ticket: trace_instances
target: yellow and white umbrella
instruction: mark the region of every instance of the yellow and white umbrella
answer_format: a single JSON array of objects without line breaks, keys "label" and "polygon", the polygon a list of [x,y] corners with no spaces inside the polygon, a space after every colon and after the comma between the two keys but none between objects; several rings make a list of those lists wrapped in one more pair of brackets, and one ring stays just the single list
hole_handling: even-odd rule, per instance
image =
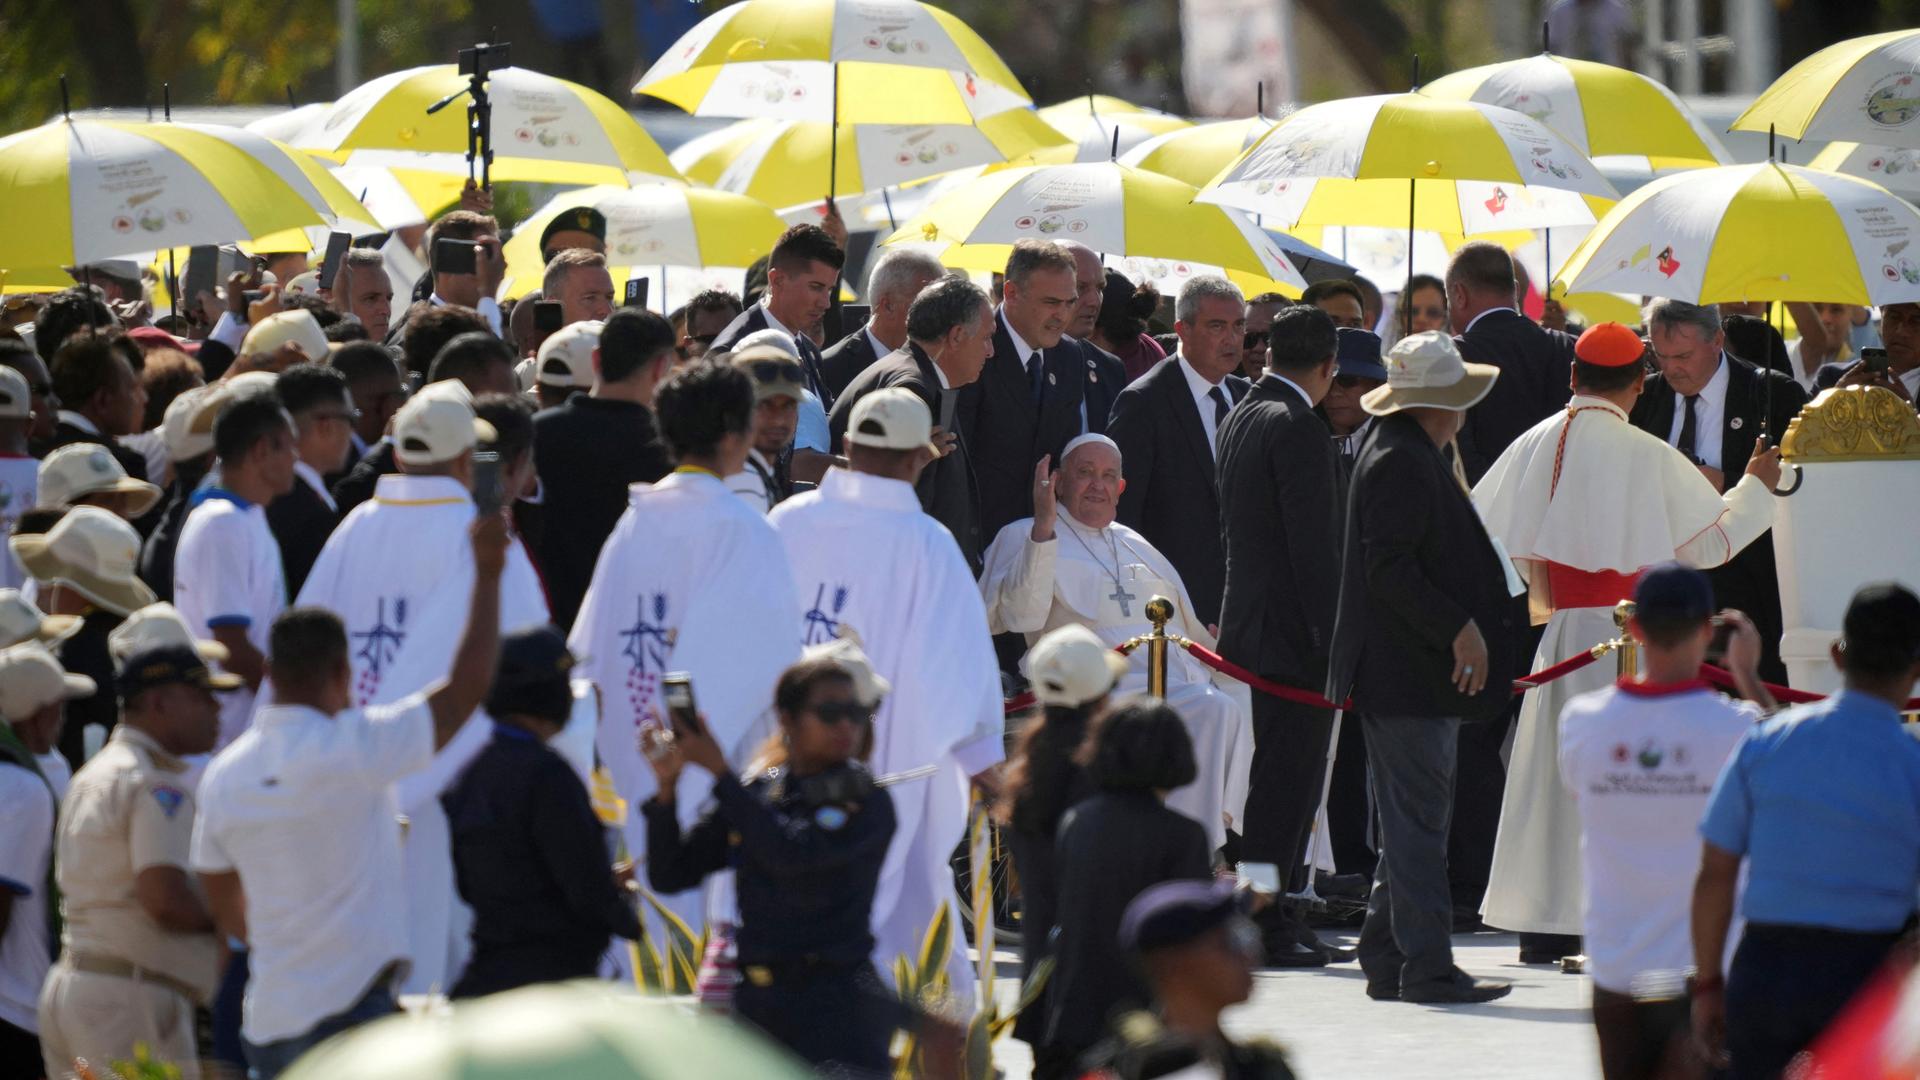
[{"label": "yellow and white umbrella", "polygon": [[1826,47],[1794,65],[1759,96],[1733,123],[1731,130],[1766,131],[1801,140],[1827,140],[1920,147],[1920,30],[1910,29],[1855,38]]},{"label": "yellow and white umbrella", "polygon": [[166,247],[253,240],[286,230],[330,225],[344,217],[332,199],[314,200],[315,191],[326,185],[301,171],[290,179],[281,168],[248,151],[249,143],[186,125],[62,119],[0,140],[0,267],[54,267],[127,256]]},{"label": "yellow and white umbrella", "polygon": [[922,242],[971,246],[1012,244],[1023,238],[1073,240],[1106,255],[1203,264],[1256,275],[1299,289],[1307,284],[1278,245],[1239,212],[1192,202],[1195,189],[1170,178],[1110,162],[1016,168],[989,173],[941,197],[884,242]]},{"label": "yellow and white umbrella", "polygon": [[[510,67],[491,72],[487,85],[491,106],[492,180],[582,184],[623,184],[681,179],[658,144],[621,105],[584,86],[524,69]],[[469,85],[455,65],[437,65],[394,72],[361,85],[309,119],[290,143],[339,163],[376,165],[466,174],[467,114],[460,100],[430,115],[426,108]]]},{"label": "yellow and white umbrella", "polygon": [[977,165],[1002,163],[1041,148],[1067,144],[1065,139],[1028,109],[1011,109],[971,124],[919,125],[843,124],[837,127],[814,121],[747,119],[691,141],[674,152],[671,159],[689,179],[748,196],[781,210],[818,203],[828,191],[831,170],[835,198],[854,196]]},{"label": "yellow and white umbrella", "polygon": [[1633,70],[1546,53],[1518,60],[1472,68],[1444,76],[1421,88],[1420,93],[1436,98],[1489,104],[1517,111],[1551,128],[1603,169],[1616,168],[1655,173],[1678,168],[1710,167],[1732,161],[1716,136],[1664,85]]},{"label": "yellow and white umbrella", "polygon": [[1834,141],[1809,162],[1809,167],[1856,177],[1876,183],[1910,202],[1920,201],[1920,149]]},{"label": "yellow and white umbrella", "polygon": [[1203,187],[1268,132],[1277,122],[1262,115],[1247,118],[1199,124],[1158,135],[1137,145],[1121,155],[1120,162],[1172,177],[1197,187]]},{"label": "yellow and white umbrella", "polygon": [[370,165],[342,165],[329,170],[339,182],[356,195],[378,222],[381,229],[389,231],[430,221],[437,213],[459,200],[465,179],[463,175],[449,172],[404,169]]},{"label": "yellow and white umbrella", "polygon": [[701,116],[759,117],[832,123],[963,124],[1032,103],[1011,71],[988,44],[952,13],[916,0],[743,0],[706,17],[661,56],[632,89]]},{"label": "yellow and white umbrella", "polygon": [[1088,95],[1066,100],[1038,110],[1039,117],[1057,130],[1078,148],[1072,160],[1083,162],[1110,160],[1159,135],[1186,130],[1194,126],[1191,121],[1168,113],[1136,106],[1119,99],[1101,95]]},{"label": "yellow and white umbrella", "polygon": [[741,195],[672,185],[650,185],[634,188],[608,186],[561,192],[523,223],[504,247],[510,281],[504,292],[511,297],[539,287],[545,263],[538,245],[540,234],[555,217],[574,208],[589,207],[602,214],[606,222],[605,251],[610,267],[745,267],[770,250],[785,227],[767,205]]},{"label": "yellow and white umbrella", "polygon": [[315,102],[293,108],[252,121],[244,125],[245,129],[260,135],[283,142],[290,142],[311,122],[326,111],[330,103]]},{"label": "yellow and white umbrella", "polygon": [[1875,184],[1846,176],[1797,166],[1763,163],[1689,171],[1659,178],[1630,194],[1605,216],[1562,267],[1561,276],[1569,292],[1612,292],[1669,297],[1697,303],[1728,301],[1799,301],[1878,305],[1920,301],[1920,211]]}]

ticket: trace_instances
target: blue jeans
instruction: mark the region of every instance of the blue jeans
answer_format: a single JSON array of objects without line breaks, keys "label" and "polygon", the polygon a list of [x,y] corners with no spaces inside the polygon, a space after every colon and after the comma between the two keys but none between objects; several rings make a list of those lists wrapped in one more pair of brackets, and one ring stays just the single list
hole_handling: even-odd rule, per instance
[{"label": "blue jeans", "polygon": [[249,1080],[273,1080],[309,1050],[333,1036],[396,1011],[396,1004],[384,978],[357,1002],[342,1012],[325,1018],[304,1034],[262,1045],[244,1041]]}]

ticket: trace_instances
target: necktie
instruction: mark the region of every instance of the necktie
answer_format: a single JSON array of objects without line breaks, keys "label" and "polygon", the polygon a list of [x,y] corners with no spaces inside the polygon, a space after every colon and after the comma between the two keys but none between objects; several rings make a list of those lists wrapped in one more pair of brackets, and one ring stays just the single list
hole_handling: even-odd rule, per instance
[{"label": "necktie", "polygon": [[1224,422],[1230,409],[1230,405],[1224,389],[1217,385],[1210,390],[1208,395],[1214,403],[1214,416],[1216,432]]},{"label": "necktie", "polygon": [[1032,401],[1037,407],[1042,400],[1043,386],[1044,359],[1043,351],[1036,349],[1029,356],[1027,368],[1030,380],[1030,388]]},{"label": "necktie", "polygon": [[1697,463],[1699,459],[1696,453],[1696,430],[1697,426],[1696,403],[1698,395],[1689,395],[1685,397],[1685,408],[1683,420],[1676,448],[1691,461]]}]

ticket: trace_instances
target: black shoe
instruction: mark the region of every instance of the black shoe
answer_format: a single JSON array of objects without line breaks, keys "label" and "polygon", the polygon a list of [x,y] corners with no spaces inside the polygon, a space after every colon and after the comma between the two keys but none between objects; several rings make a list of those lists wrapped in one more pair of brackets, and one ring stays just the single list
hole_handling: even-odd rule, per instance
[{"label": "black shoe", "polygon": [[1265,967],[1274,968],[1323,968],[1330,962],[1328,953],[1286,938],[1278,937],[1267,940]]},{"label": "black shoe", "polygon": [[1457,934],[1486,932],[1489,928],[1485,924],[1476,910],[1469,908],[1455,908],[1452,913],[1452,932]]},{"label": "black shoe", "polygon": [[1524,965],[1538,965],[1559,966],[1562,960],[1562,954],[1560,950],[1551,948],[1522,948],[1519,952],[1519,962]]},{"label": "black shoe", "polygon": [[1319,873],[1315,879],[1315,892],[1323,898],[1331,899],[1335,898],[1365,901],[1370,891],[1372,883],[1368,876],[1356,873],[1342,874],[1331,874]]},{"label": "black shoe", "polygon": [[1484,1003],[1503,997],[1511,992],[1511,985],[1507,983],[1477,979],[1456,968],[1451,976],[1423,983],[1401,987],[1399,1000],[1416,1003],[1449,1004]]},{"label": "black shoe", "polygon": [[1295,928],[1294,941],[1302,947],[1322,954],[1327,957],[1327,962],[1354,962],[1357,958],[1357,948],[1344,948],[1319,937],[1311,928],[1302,924]]},{"label": "black shoe", "polygon": [[1369,980],[1366,985],[1365,990],[1366,995],[1371,999],[1379,1001],[1397,1001],[1401,999],[1401,987],[1397,981],[1389,982],[1376,982]]}]

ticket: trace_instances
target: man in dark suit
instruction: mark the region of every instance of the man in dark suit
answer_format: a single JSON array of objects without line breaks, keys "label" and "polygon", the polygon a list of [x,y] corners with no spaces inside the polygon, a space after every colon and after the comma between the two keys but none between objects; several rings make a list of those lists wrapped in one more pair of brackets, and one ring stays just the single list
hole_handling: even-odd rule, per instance
[{"label": "man in dark suit", "polygon": [[924,288],[914,300],[907,314],[907,347],[892,353],[858,375],[839,398],[829,419],[833,447],[839,448],[856,403],[869,393],[891,387],[904,387],[922,398],[934,419],[942,456],[922,471],[916,487],[923,509],[951,532],[974,573],[979,574],[984,544],[978,505],[978,490],[967,440],[953,416],[962,389],[975,382],[994,351],[994,315],[988,295],[963,277],[950,275]]},{"label": "man in dark suit", "polygon": [[[1316,692],[1325,685],[1336,607],[1339,568],[1336,465],[1329,430],[1313,409],[1333,382],[1336,350],[1335,326],[1324,310],[1302,305],[1281,310],[1271,329],[1268,368],[1243,401],[1227,414],[1218,434],[1219,527],[1225,536],[1225,588],[1221,614],[1220,653],[1227,659],[1279,683]],[[1254,746],[1240,855],[1244,861],[1277,864],[1290,893],[1305,887],[1304,853],[1323,785],[1334,710],[1255,693],[1253,703]],[[1321,966],[1336,956],[1307,927],[1298,910],[1279,904],[1263,915],[1269,961],[1280,966]]]},{"label": "man in dark suit", "polygon": [[1337,702],[1350,694],[1364,728],[1379,815],[1381,850],[1358,950],[1370,998],[1436,1003],[1489,1001],[1509,993],[1508,984],[1474,980],[1454,964],[1451,947],[1453,905],[1446,858],[1460,725],[1505,714],[1516,665],[1516,618],[1502,561],[1444,452],[1458,432],[1466,409],[1484,397],[1500,375],[1491,365],[1464,365],[1451,339],[1433,330],[1402,339],[1389,353],[1397,379],[1366,394],[1362,407],[1377,418],[1353,467],[1345,512],[1343,573],[1326,696]]},{"label": "man in dark suit", "polygon": [[327,364],[309,362],[288,367],[275,381],[275,390],[294,422],[296,450],[294,468],[297,480],[289,491],[276,497],[267,507],[267,519],[280,550],[287,596],[298,596],[310,570],[339,519],[337,505],[325,487],[324,476],[337,471],[351,452],[354,412],[345,375]]},{"label": "man in dark suit", "polygon": [[808,376],[808,388],[829,411],[835,398],[823,380],[821,351],[805,331],[823,319],[836,294],[845,253],[825,230],[816,225],[804,224],[790,227],[774,245],[768,261],[766,293],[759,302],[748,307],[714,339],[709,351],[730,350],[738,340],[763,329],[778,329],[793,338],[799,348],[801,364]]},{"label": "man in dark suit", "polygon": [[[1776,446],[1787,426],[1809,399],[1799,384],[1785,374],[1765,371],[1728,353],[1721,315],[1713,305],[1702,307],[1676,300],[1654,299],[1644,312],[1659,373],[1648,376],[1629,422],[1678,448],[1723,494],[1729,486],[1726,477],[1741,477],[1764,428]],[[1775,558],[1770,532],[1746,547],[1724,565],[1707,571],[1721,605],[1745,612],[1760,632],[1763,649],[1761,672],[1764,679],[1784,683],[1786,673],[1778,652],[1783,629]],[[1771,413],[1767,412],[1769,378],[1772,382]]]},{"label": "man in dark suit", "polygon": [[[391,323],[384,344],[404,346],[410,323],[429,311],[446,306],[464,307],[479,314],[493,333],[504,336],[506,330],[495,295],[506,271],[498,221],[490,214],[463,208],[446,212],[431,223],[423,242],[430,269],[416,288],[416,303],[409,304]],[[467,274],[432,269],[436,245],[442,240],[468,242],[474,246],[474,271]]]},{"label": "man in dark suit", "polygon": [[329,488],[343,478],[348,470],[382,441],[393,415],[407,399],[407,390],[394,357],[385,346],[369,342],[353,342],[333,350],[327,362],[345,377],[356,414],[349,455],[338,474],[327,476]]},{"label": "man in dark suit", "polygon": [[1081,343],[1063,336],[1079,305],[1078,266],[1072,252],[1052,241],[1021,240],[1009,258],[993,353],[978,381],[960,394],[957,421],[969,444],[980,489],[982,533],[990,538],[1008,523],[1031,515],[1032,473],[1041,457],[1057,458],[1067,442],[1089,430],[1104,431],[1106,416],[1088,416],[1088,388],[1103,378],[1117,387],[1112,375],[1101,376],[1097,359],[1092,367]]},{"label": "man in dark suit", "polygon": [[1060,374],[1080,381],[1082,433],[1105,433],[1113,404],[1128,381],[1125,364],[1118,357],[1093,343],[1091,338],[1104,306],[1106,275],[1099,253],[1076,241],[1060,241],[1075,261],[1077,305],[1060,344],[1078,352],[1080,363],[1067,365]]},{"label": "man in dark suit", "polygon": [[116,436],[137,434],[142,428],[147,396],[130,358],[138,358],[137,348],[122,333],[114,332],[74,337],[53,354],[50,369],[52,392],[61,402],[54,436],[31,447],[35,457],[41,458],[63,446],[81,442],[104,444],[133,480],[147,480],[146,460],[142,454],[118,444]]},{"label": "man in dark suit", "polygon": [[856,377],[877,361],[906,346],[908,310],[919,292],[948,273],[938,260],[925,252],[908,248],[888,247],[869,272],[867,295],[872,310],[867,324],[854,330],[821,354],[821,375],[829,393],[837,398]]},{"label": "man in dark suit", "polygon": [[1475,241],[1458,248],[1445,276],[1449,314],[1460,353],[1467,361],[1492,365],[1502,372],[1487,398],[1470,410],[1458,443],[1469,483],[1475,483],[1515,438],[1569,402],[1574,340],[1569,334],[1540,327],[1515,308],[1516,282],[1511,256],[1497,244]]},{"label": "man in dark suit", "polygon": [[1236,374],[1244,356],[1245,306],[1240,290],[1222,277],[1202,276],[1187,281],[1176,301],[1176,328],[1181,347],[1119,393],[1106,433],[1120,446],[1127,484],[1118,504],[1118,520],[1138,530],[1173,563],[1187,587],[1199,623],[1217,625],[1225,577],[1219,488],[1215,476],[1216,436],[1232,408],[1247,397],[1252,385]]}]

